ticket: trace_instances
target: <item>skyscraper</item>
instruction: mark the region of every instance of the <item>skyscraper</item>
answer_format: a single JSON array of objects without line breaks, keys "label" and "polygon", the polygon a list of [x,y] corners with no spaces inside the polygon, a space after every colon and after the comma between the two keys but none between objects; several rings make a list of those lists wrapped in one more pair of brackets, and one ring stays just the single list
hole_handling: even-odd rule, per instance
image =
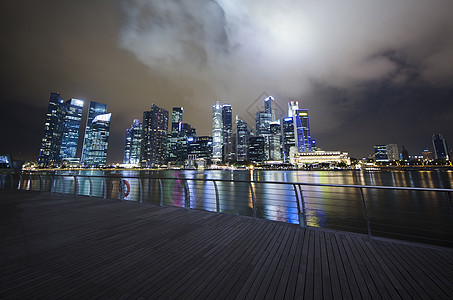
[{"label": "skyscraper", "polygon": [[434,149],[434,155],[435,159],[442,160],[449,160],[449,154],[448,147],[446,141],[441,134],[434,134],[432,137],[432,141]]},{"label": "skyscraper", "polygon": [[65,109],[63,100],[59,93],[51,93],[50,96],[48,108],[40,150],[38,161],[38,167],[45,167],[50,166],[61,161],[60,156],[61,145],[64,127],[64,123],[63,121]]},{"label": "skyscraper", "polygon": [[291,147],[295,147],[295,135],[293,117],[287,117],[283,119],[283,121],[282,125],[283,125],[282,131],[283,137],[282,135],[283,141],[283,158],[284,162],[289,162],[289,157],[290,149]]},{"label": "skyscraper", "polygon": [[378,162],[385,162],[389,161],[388,156],[387,149],[387,145],[375,145],[374,148],[374,152],[375,160]]},{"label": "skyscraper", "polygon": [[311,152],[311,141],[309,121],[308,113],[308,109],[296,109],[294,112],[294,117],[293,117],[296,141],[296,145],[298,152]]},{"label": "skyscraper", "polygon": [[272,161],[278,161],[282,160],[282,143],[281,126],[279,121],[275,121],[270,123],[270,131],[271,133],[268,138],[269,150],[269,152],[268,159]]},{"label": "skyscraper", "polygon": [[275,112],[273,108],[274,97],[270,96],[264,99],[265,106],[265,110],[264,112],[271,115],[271,122],[274,122],[276,118],[275,117]]},{"label": "skyscraper", "polygon": [[249,138],[248,157],[250,161],[255,162],[262,162],[265,160],[264,151],[264,147],[265,143],[264,138],[263,136],[251,136]]},{"label": "skyscraper", "polygon": [[106,162],[110,125],[111,113],[107,113],[107,106],[108,105],[91,101],[88,112],[82,155],[81,161],[83,165],[91,167],[100,167],[105,166]]},{"label": "skyscraper", "polygon": [[81,122],[83,110],[84,102],[78,99],[71,99],[65,102],[65,107],[64,126],[60,154],[62,161],[68,161],[75,160],[78,146],[79,133]]},{"label": "skyscraper", "polygon": [[179,148],[178,144],[180,140],[181,130],[181,125],[183,121],[183,107],[173,107],[172,114],[172,124],[171,131],[168,135],[167,150],[167,159],[169,163],[173,163],[178,164],[185,163],[180,161],[180,155],[179,151],[180,147]]},{"label": "skyscraper", "polygon": [[232,121],[232,108],[230,104],[224,104],[222,107],[222,113],[223,133],[222,131],[223,137],[223,161],[228,162],[233,160],[234,158],[234,153],[232,139],[233,128]]},{"label": "skyscraper", "polygon": [[219,161],[222,159],[223,137],[223,133],[222,110],[222,106],[221,106],[219,101],[217,101],[213,107],[212,110],[212,115],[213,125],[212,129],[213,135],[212,133],[213,139],[213,154],[212,159],[215,161]]},{"label": "skyscraper", "polygon": [[388,144],[387,146],[386,144],[387,154],[389,161],[398,161],[400,160],[398,148],[397,144]]},{"label": "skyscraper", "polygon": [[166,110],[158,107],[153,103],[150,111],[144,111],[143,116],[142,141],[140,159],[142,167],[153,167],[165,164],[166,159],[167,136],[169,112]]},{"label": "skyscraper", "polygon": [[133,164],[138,165],[140,162],[141,137],[142,135],[142,125],[138,119],[134,119],[130,129],[126,129],[126,136],[124,156],[123,163],[126,164]]},{"label": "skyscraper", "polygon": [[237,148],[236,155],[237,161],[247,161],[248,159],[248,154],[249,136],[249,132],[246,121],[241,120],[236,114],[236,129],[237,143],[236,141]]}]

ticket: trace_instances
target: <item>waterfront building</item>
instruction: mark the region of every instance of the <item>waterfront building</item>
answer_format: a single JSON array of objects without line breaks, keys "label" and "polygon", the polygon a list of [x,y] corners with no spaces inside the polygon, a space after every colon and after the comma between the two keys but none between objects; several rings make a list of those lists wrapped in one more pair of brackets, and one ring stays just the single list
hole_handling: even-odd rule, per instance
[{"label": "waterfront building", "polygon": [[265,159],[264,151],[265,147],[265,141],[263,136],[250,136],[249,139],[248,157],[251,162],[263,162]]},{"label": "waterfront building", "polygon": [[376,162],[387,162],[389,161],[387,149],[387,145],[375,145],[374,148],[374,155]]},{"label": "waterfront building", "polygon": [[387,146],[386,144],[387,156],[389,161],[398,161],[400,160],[398,148],[397,144],[388,144]]},{"label": "waterfront building", "polygon": [[217,100],[212,109],[212,117],[213,123],[212,127],[213,149],[212,159],[217,162],[222,160],[223,138],[223,132],[222,111],[222,107],[219,101],[218,102]]},{"label": "waterfront building", "polygon": [[274,161],[278,161],[282,160],[282,138],[280,121],[279,120],[270,123],[270,132],[271,134],[267,137],[268,151],[267,160]]},{"label": "waterfront building", "polygon": [[294,128],[293,117],[287,117],[283,119],[282,124],[282,128],[283,150],[283,160],[285,163],[289,162],[289,158],[290,148],[295,146],[295,133]]},{"label": "waterfront building", "polygon": [[188,140],[190,137],[194,137],[197,135],[194,135],[195,131],[192,131],[192,126],[186,123],[181,123],[179,129],[179,135],[177,141],[176,153],[177,155],[177,164],[182,165],[184,165],[184,163],[188,156]]},{"label": "waterfront building", "polygon": [[[434,157],[433,152],[428,149],[425,149],[422,153],[423,158],[424,160],[428,160],[430,161],[434,159]],[[403,147],[404,149],[404,146]]]},{"label": "waterfront building", "polygon": [[71,163],[79,163],[79,159],[76,158],[76,155],[78,146],[79,134],[83,110],[84,104],[84,100],[75,99],[71,99],[65,102],[64,108],[65,112],[63,120],[64,125],[60,153],[61,160]]},{"label": "waterfront building", "polygon": [[188,157],[191,157],[192,160],[197,159],[197,160],[202,159],[206,161],[211,161],[212,157],[213,149],[213,138],[210,136],[203,136],[195,137],[191,136],[187,138],[188,148]]},{"label": "waterfront building", "polygon": [[294,121],[295,138],[296,146],[299,152],[307,152],[311,151],[311,140],[309,120],[308,113],[308,109],[296,109],[294,112],[293,122]]},{"label": "waterfront building", "polygon": [[270,124],[272,121],[272,114],[265,111],[260,111],[256,113],[255,121],[256,125],[256,134],[257,136],[268,135],[270,134]]},{"label": "waterfront building", "polygon": [[150,111],[146,111],[143,113],[142,140],[140,156],[140,160],[142,167],[155,167],[163,165],[166,163],[167,136],[169,112],[164,109],[152,104]]},{"label": "waterfront building", "polygon": [[434,151],[434,158],[440,160],[449,160],[449,153],[446,141],[441,134],[435,134],[432,136],[432,140]]},{"label": "waterfront building", "polygon": [[305,167],[309,165],[320,164],[327,164],[331,165],[340,164],[350,165],[351,163],[350,158],[347,152],[335,151],[321,151],[301,152],[297,152],[296,147],[292,147],[290,151],[290,163],[297,166],[299,168]]},{"label": "waterfront building", "polygon": [[238,161],[247,161],[248,159],[249,134],[249,132],[246,121],[241,120],[236,114],[236,146],[237,144],[236,159]]},{"label": "waterfront building", "polygon": [[180,156],[179,150],[178,143],[180,139],[181,127],[183,120],[183,107],[173,107],[172,114],[172,122],[171,131],[168,135],[167,152],[167,159],[169,163],[174,163],[178,165],[181,154]]},{"label": "waterfront building", "polygon": [[63,121],[65,110],[64,102],[59,93],[51,93],[50,96],[44,129],[41,144],[38,161],[38,167],[47,167],[59,163],[61,159],[60,158],[61,143],[64,129],[64,123]]},{"label": "waterfront building", "polygon": [[130,129],[126,129],[126,137],[124,155],[123,164],[137,165],[137,167],[140,163],[140,151],[141,147],[142,129],[142,125],[138,119],[134,119]]},{"label": "waterfront building", "polygon": [[89,107],[85,132],[81,163],[86,166],[91,167],[100,167],[105,166],[106,162],[110,125],[111,113],[107,113],[107,106],[108,105],[91,101]]},{"label": "waterfront building", "polygon": [[229,162],[235,159],[235,152],[233,148],[232,135],[233,131],[232,116],[232,108],[230,104],[224,104],[222,107],[222,113],[223,135],[223,161],[225,162]]}]

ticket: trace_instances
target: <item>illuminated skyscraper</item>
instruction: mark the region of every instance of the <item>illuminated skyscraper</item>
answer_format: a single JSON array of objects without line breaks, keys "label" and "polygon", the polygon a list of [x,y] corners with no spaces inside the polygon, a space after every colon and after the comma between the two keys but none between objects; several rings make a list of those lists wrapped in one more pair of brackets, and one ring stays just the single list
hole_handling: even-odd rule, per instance
[{"label": "illuminated skyscraper", "polygon": [[142,167],[153,167],[166,164],[167,135],[169,112],[166,110],[158,107],[153,103],[150,111],[144,111],[143,116],[142,141],[140,159]]},{"label": "illuminated skyscraper", "polygon": [[62,98],[59,93],[51,93],[48,108],[40,150],[38,161],[39,167],[45,167],[53,165],[61,161],[60,156],[61,145],[64,127],[63,117],[64,118],[65,107]]},{"label": "illuminated skyscraper", "polygon": [[378,162],[385,162],[389,161],[388,156],[387,149],[387,145],[375,145],[374,148],[374,152],[375,160]]},{"label": "illuminated skyscraper", "polygon": [[247,161],[248,159],[249,134],[249,131],[246,122],[242,120],[236,115],[236,131],[237,143],[236,141],[237,148],[236,155],[237,161]]},{"label": "illuminated skyscraper", "polygon": [[60,154],[62,161],[68,161],[75,160],[77,151],[79,135],[84,103],[82,100],[74,99],[69,99],[65,104],[64,128],[63,133]]},{"label": "illuminated skyscraper", "polygon": [[278,161],[282,160],[282,143],[281,126],[279,121],[275,121],[270,123],[270,131],[271,133],[268,138],[269,152],[268,156],[268,160],[274,161]]},{"label": "illuminated skyscraper", "polygon": [[264,137],[262,136],[251,136],[249,138],[248,157],[250,161],[255,162],[263,162],[265,159],[264,151],[265,145]]},{"label": "illuminated skyscraper", "polygon": [[296,109],[294,113],[293,122],[294,120],[294,125],[296,140],[296,145],[298,152],[307,152],[311,151],[311,141],[309,121],[308,113],[308,109]]},{"label": "illuminated skyscraper", "polygon": [[216,161],[220,161],[222,159],[223,137],[223,133],[222,110],[222,106],[221,106],[219,101],[217,101],[213,107],[212,110],[212,115],[213,125],[212,129],[213,135],[212,133],[213,139],[213,152],[212,159]]},{"label": "illuminated skyscraper", "polygon": [[142,125],[138,119],[134,119],[130,129],[126,129],[126,136],[124,156],[123,163],[126,164],[133,164],[138,165],[140,162],[141,137],[142,135]]},{"label": "illuminated skyscraper", "polygon": [[235,157],[234,156],[235,152],[233,148],[232,135],[233,131],[232,120],[232,108],[230,104],[224,104],[222,107],[222,113],[223,135],[223,161],[228,162],[228,161],[232,161]]},{"label": "illuminated skyscraper", "polygon": [[264,99],[265,106],[265,113],[270,114],[271,118],[270,122],[274,122],[276,118],[275,117],[275,112],[273,108],[274,97],[270,96]]},{"label": "illuminated skyscraper", "polygon": [[449,153],[446,141],[441,134],[434,134],[432,137],[432,141],[434,149],[434,155],[435,159],[442,160],[449,160]]},{"label": "illuminated skyscraper", "polygon": [[183,107],[173,107],[172,114],[172,123],[171,131],[168,135],[167,150],[167,159],[169,163],[180,164],[185,162],[180,160],[180,155],[179,151],[181,147],[177,146],[180,140],[181,130],[181,125],[183,121]]},{"label": "illuminated skyscraper", "polygon": [[282,125],[283,125],[282,131],[283,137],[282,135],[283,141],[283,158],[284,162],[289,162],[289,157],[290,149],[291,147],[295,147],[295,135],[293,117],[287,117],[283,119],[283,121]]},{"label": "illuminated skyscraper", "polygon": [[83,165],[90,167],[100,167],[105,166],[106,162],[108,144],[110,124],[111,113],[107,113],[107,106],[108,105],[91,101],[88,112],[82,155],[81,161]]}]

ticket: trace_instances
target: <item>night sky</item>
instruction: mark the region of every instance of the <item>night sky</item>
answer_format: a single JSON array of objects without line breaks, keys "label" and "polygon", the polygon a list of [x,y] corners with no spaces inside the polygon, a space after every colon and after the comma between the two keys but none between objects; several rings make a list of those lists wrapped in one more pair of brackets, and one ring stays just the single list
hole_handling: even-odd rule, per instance
[{"label": "night sky", "polygon": [[0,12],[0,99],[2,106],[0,116],[2,132],[0,153],[12,153],[13,158],[37,159],[50,92],[60,92],[64,99],[75,98],[106,103],[112,115],[108,162],[121,162],[124,148],[125,129],[129,128],[134,118],[142,119],[142,112],[150,109],[152,103],[171,111],[174,106],[184,106],[184,121],[196,127],[198,135],[212,135],[212,105],[217,101],[232,104],[233,112],[254,127],[253,116],[262,104],[265,94],[272,95],[277,103],[278,116],[282,117],[289,100],[298,100],[300,108],[309,108],[312,136],[323,150],[345,150],[353,157],[360,158],[372,153],[374,145],[397,143],[401,152],[403,144],[411,155],[418,155],[427,147],[432,148],[431,137],[433,133],[441,133],[453,148],[453,0],[323,1],[224,0],[160,1],[145,0],[121,1],[102,0],[92,1],[16,1],[3,2]]}]

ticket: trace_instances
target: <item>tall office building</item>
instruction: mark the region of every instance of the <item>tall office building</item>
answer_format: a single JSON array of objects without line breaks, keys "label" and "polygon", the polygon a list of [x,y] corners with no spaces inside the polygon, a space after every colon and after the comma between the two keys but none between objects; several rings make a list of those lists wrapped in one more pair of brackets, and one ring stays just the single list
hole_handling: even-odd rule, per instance
[{"label": "tall office building", "polygon": [[138,119],[134,119],[130,129],[126,129],[126,137],[124,155],[123,164],[130,164],[139,165],[140,161],[141,138],[142,136],[142,125]]},{"label": "tall office building", "polygon": [[265,98],[264,102],[265,104],[265,108],[264,112],[271,115],[271,120],[269,121],[273,122],[276,120],[275,115],[275,110],[273,109],[273,105],[274,99],[272,96],[268,96],[270,97]]},{"label": "tall office building", "polygon": [[40,150],[38,161],[38,167],[45,167],[53,165],[61,161],[60,154],[64,125],[63,119],[64,117],[65,109],[63,100],[59,93],[51,93],[47,113]]},{"label": "tall office building", "polygon": [[189,137],[187,141],[188,141],[188,155],[193,156],[198,159],[204,159],[208,161],[212,160],[212,155],[213,151],[212,148],[213,142],[213,138],[209,136],[202,136],[198,137]]},{"label": "tall office building", "polygon": [[398,161],[400,160],[398,148],[397,144],[390,144],[386,145],[388,160],[391,161]]},{"label": "tall office building", "polygon": [[449,154],[448,147],[446,141],[441,134],[434,134],[432,137],[432,141],[434,149],[434,155],[435,159],[442,160],[449,160]]},{"label": "tall office building", "polygon": [[213,107],[212,110],[212,115],[213,125],[212,129],[213,135],[212,133],[213,141],[213,152],[212,159],[216,161],[220,161],[222,159],[223,137],[223,132],[222,111],[222,107],[219,101],[217,101]]},{"label": "tall office building", "polygon": [[106,162],[110,125],[111,113],[107,113],[107,106],[108,105],[91,101],[89,107],[85,132],[84,141],[82,152],[82,157],[81,161],[83,165],[90,167],[100,167],[105,166]]},{"label": "tall office building", "polygon": [[265,143],[264,138],[263,136],[251,136],[249,138],[248,157],[250,161],[255,162],[263,162],[265,159],[264,151],[265,147]]},{"label": "tall office building", "polygon": [[283,153],[283,159],[285,163],[289,162],[289,157],[290,149],[291,147],[295,147],[295,135],[293,117],[287,117],[283,119],[282,125]]},{"label": "tall office building", "polygon": [[79,134],[82,116],[83,111],[84,101],[77,99],[71,99],[65,102],[65,107],[64,126],[61,146],[60,151],[60,156],[63,161],[72,161],[77,160],[76,156],[78,145]]},{"label": "tall office building", "polygon": [[296,109],[294,112],[294,117],[293,117],[296,141],[296,145],[298,152],[311,152],[311,141],[309,121],[308,113],[308,109]]},{"label": "tall office building", "polygon": [[172,114],[172,124],[171,131],[168,135],[167,150],[167,159],[169,163],[181,164],[180,159],[179,148],[178,144],[180,139],[181,131],[181,125],[183,121],[183,107],[173,107]]},{"label": "tall office building", "polygon": [[223,104],[222,108],[223,138],[223,160],[224,162],[228,162],[234,160],[235,158],[234,156],[235,152],[233,148],[232,135],[233,131],[232,116],[232,108],[230,104]]},{"label": "tall office building", "polygon": [[376,161],[379,162],[385,162],[389,161],[388,156],[387,149],[387,145],[375,145],[374,148],[374,156]]},{"label": "tall office building", "polygon": [[278,161],[282,160],[282,141],[281,126],[279,121],[275,121],[270,123],[270,131],[271,133],[268,138],[268,142],[267,143],[269,144],[268,149],[269,152],[268,156],[268,160],[274,161]]},{"label": "tall office building", "polygon": [[257,136],[266,135],[270,134],[270,124],[272,121],[272,114],[265,111],[260,111],[256,113],[255,123],[256,121],[256,134]]},{"label": "tall office building", "polygon": [[150,111],[145,111],[143,114],[142,141],[140,159],[142,167],[155,167],[166,163],[167,136],[169,112],[166,110],[158,107],[154,104],[152,104]]},{"label": "tall office building", "polygon": [[248,159],[248,154],[249,136],[249,132],[246,121],[241,120],[236,114],[236,143],[237,147],[236,156],[237,161],[247,161]]}]

